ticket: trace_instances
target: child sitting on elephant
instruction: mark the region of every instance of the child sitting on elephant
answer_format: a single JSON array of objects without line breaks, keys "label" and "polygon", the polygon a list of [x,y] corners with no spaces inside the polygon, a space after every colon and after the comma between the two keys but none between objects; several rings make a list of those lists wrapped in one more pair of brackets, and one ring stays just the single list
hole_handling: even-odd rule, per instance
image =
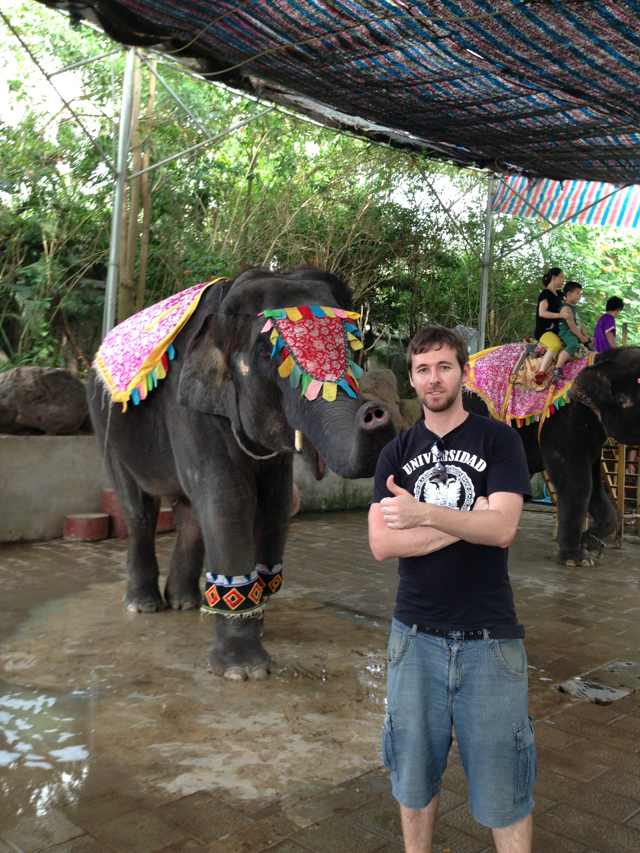
[{"label": "child sitting on elephant", "polygon": [[558,327],[558,335],[563,344],[563,350],[559,353],[556,367],[553,372],[553,382],[562,381],[562,368],[568,361],[580,357],[583,353],[583,347],[588,346],[590,340],[582,327],[577,324],[576,306],[582,296],[582,285],[574,281],[568,281],[564,289],[564,302],[560,312],[561,317]]}]

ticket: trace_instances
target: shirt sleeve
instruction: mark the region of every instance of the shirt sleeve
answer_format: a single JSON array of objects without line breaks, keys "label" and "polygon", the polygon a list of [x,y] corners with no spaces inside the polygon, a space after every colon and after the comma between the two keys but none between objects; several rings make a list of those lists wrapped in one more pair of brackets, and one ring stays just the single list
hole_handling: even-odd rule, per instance
[{"label": "shirt sleeve", "polygon": [[601,330],[604,335],[612,331],[615,336],[616,328],[615,320],[613,317],[609,317],[609,323],[606,319],[602,324]]},{"label": "shirt sleeve", "polygon": [[394,439],[384,447],[378,458],[375,474],[374,487],[373,503],[379,502],[384,498],[393,496],[386,486],[386,481],[389,475],[394,474],[397,484],[402,485],[399,481],[400,466],[398,462],[398,457],[399,449],[397,439]]},{"label": "shirt sleeve", "polygon": [[500,424],[500,429],[496,431],[490,460],[487,466],[487,497],[495,492],[510,492],[530,496],[531,491],[529,470],[522,441],[515,428]]}]

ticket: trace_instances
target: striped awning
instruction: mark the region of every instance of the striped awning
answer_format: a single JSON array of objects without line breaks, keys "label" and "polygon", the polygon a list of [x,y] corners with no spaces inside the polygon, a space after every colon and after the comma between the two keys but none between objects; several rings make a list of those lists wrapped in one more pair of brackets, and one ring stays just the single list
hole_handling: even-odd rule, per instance
[{"label": "striped awning", "polygon": [[474,164],[500,172],[564,179],[585,179],[625,185],[640,181],[640,0],[350,0],[82,0],[40,0],[100,25],[109,36],[125,44],[152,47],[197,67],[205,77],[290,108],[329,126],[465,165]]},{"label": "striped awning", "polygon": [[500,179],[492,206],[494,211],[516,217],[541,218],[550,223],[567,223],[617,227],[633,229],[640,228],[640,186],[636,185],[621,188],[609,183],[579,180],[555,181],[547,179],[530,179],[520,176],[506,176]]}]

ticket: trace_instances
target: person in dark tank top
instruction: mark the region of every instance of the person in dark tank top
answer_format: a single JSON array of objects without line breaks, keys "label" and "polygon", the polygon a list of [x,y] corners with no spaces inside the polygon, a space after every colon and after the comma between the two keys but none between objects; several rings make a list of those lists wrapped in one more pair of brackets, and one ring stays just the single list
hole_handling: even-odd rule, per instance
[{"label": "person in dark tank top", "polygon": [[542,280],[543,287],[537,298],[534,338],[547,349],[538,371],[535,375],[535,381],[539,384],[543,383],[550,368],[562,347],[562,342],[558,335],[558,329],[563,301],[561,292],[565,282],[565,275],[560,267],[552,267],[544,273]]}]

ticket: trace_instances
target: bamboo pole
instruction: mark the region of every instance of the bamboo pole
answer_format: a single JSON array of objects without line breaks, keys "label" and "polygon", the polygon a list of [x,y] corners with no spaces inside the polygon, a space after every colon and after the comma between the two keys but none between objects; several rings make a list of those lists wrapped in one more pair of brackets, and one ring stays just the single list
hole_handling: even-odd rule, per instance
[{"label": "bamboo pole", "polygon": [[127,54],[123,84],[115,183],[113,197],[110,241],[102,332],[103,338],[115,324],[119,271],[119,261],[123,216],[124,192],[125,188],[131,124],[131,111],[133,91],[133,73],[135,61],[135,50],[130,48]]},{"label": "bamboo pole", "polygon": [[494,217],[492,205],[495,192],[495,177],[491,173],[488,178],[484,236],[484,246],[481,269],[480,293],[479,330],[479,351],[486,347],[486,334],[489,282],[493,256],[493,245]]},{"label": "bamboo pole", "polygon": [[[151,196],[149,175],[147,171],[150,161],[149,150],[144,150],[142,163],[143,169],[141,177],[142,231],[140,245],[140,252],[139,271],[135,297],[135,311],[141,310],[144,304],[150,233],[151,213]],[[156,88],[156,77],[153,72],[156,64],[155,58],[149,67],[152,72],[149,78],[148,94],[144,117],[145,129],[150,124],[154,108]],[[148,144],[148,140],[145,140],[145,148]]]},{"label": "bamboo pole", "polygon": [[[123,238],[121,276],[118,297],[118,322],[123,320],[135,312],[135,294],[134,281],[136,254],[139,232],[140,176],[129,178],[129,205],[126,228],[123,228]],[[136,54],[134,66],[132,85],[131,132],[132,144],[132,168],[134,173],[139,172],[142,164],[139,129],[139,121],[141,86],[141,64]]]},{"label": "bamboo pole", "polygon": [[622,539],[624,532],[625,492],[626,454],[626,449],[625,445],[617,443],[616,466],[616,478],[617,482],[616,499],[618,514],[618,521],[616,535],[615,546],[619,548],[622,544]]}]

